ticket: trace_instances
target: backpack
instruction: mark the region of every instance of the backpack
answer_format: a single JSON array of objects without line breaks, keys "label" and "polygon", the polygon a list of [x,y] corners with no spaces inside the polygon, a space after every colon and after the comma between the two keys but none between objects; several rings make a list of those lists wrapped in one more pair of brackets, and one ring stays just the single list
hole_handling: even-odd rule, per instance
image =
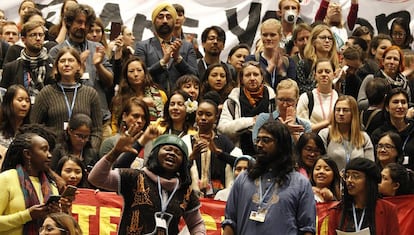
[{"label": "backpack", "polygon": [[365,131],[370,125],[372,120],[376,115],[378,113],[382,110],[380,109],[375,109],[369,116],[367,120],[367,123],[364,125],[363,117],[365,109],[360,112],[361,128],[361,129]]},{"label": "backpack", "polygon": [[309,117],[308,117],[310,120],[310,116],[311,117],[314,105],[314,97],[312,91],[308,91],[306,92],[308,99],[308,103]]}]

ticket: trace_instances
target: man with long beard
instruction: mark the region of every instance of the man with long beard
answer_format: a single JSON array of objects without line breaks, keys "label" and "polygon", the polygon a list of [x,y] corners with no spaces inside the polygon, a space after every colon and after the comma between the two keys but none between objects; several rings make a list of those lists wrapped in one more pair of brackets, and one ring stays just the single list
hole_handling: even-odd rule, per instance
[{"label": "man with long beard", "polygon": [[158,84],[168,94],[175,90],[176,86],[176,80],[181,76],[187,74],[198,75],[197,68],[196,55],[192,44],[177,38],[173,37],[173,31],[177,17],[177,13],[174,7],[168,3],[161,3],[155,7],[152,13],[152,21],[155,32],[155,36],[147,40],[139,42],[136,45],[135,55],[143,59],[148,68],[154,82]]},{"label": "man with long beard", "polygon": [[262,126],[255,141],[257,147],[256,164],[247,172],[245,171],[238,176],[234,183],[227,202],[225,212],[225,219],[222,224],[225,235],[236,234],[275,234],[294,235],[301,234],[308,235],[315,234],[315,228],[316,210],[314,196],[309,180],[293,169],[293,152],[292,140],[288,128],[280,122],[276,121],[269,121]]}]

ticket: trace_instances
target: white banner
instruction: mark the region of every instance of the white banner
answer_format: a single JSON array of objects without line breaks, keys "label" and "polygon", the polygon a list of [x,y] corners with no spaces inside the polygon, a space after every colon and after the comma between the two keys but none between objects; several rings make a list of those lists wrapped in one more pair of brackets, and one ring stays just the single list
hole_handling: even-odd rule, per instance
[{"label": "white banner", "polygon": [[[203,29],[212,25],[217,25],[223,28],[226,32],[226,49],[228,50],[237,43],[242,42],[252,45],[258,37],[257,31],[261,21],[267,15],[274,15],[278,8],[278,0],[177,0],[168,2],[182,4],[185,9],[186,23],[183,30],[187,33],[194,33],[200,36]],[[129,1],[123,0],[118,1],[114,0],[78,0],[79,3],[87,4],[93,6],[97,15],[101,17],[108,29],[111,21],[121,22],[132,28],[137,40],[142,40],[153,36],[151,29],[151,16],[152,10],[156,5],[163,1],[155,0],[133,0]],[[411,18],[410,14],[414,12],[414,0],[359,0],[358,24],[366,25],[372,28],[376,32],[387,32],[393,19],[398,16],[410,18],[412,33],[414,28],[414,22]],[[55,23],[59,21],[59,17],[62,0],[42,0],[36,2],[42,10],[44,16],[47,20]],[[312,23],[315,14],[320,4],[320,0],[302,0],[301,5],[301,18],[308,23]],[[17,22],[19,18],[17,14],[19,3],[21,1],[10,1],[2,0],[1,8],[5,11],[8,18]],[[345,20],[348,13],[351,2],[351,0],[330,0],[338,2],[343,6],[343,16]],[[227,52],[223,52],[223,57],[227,56]]]}]

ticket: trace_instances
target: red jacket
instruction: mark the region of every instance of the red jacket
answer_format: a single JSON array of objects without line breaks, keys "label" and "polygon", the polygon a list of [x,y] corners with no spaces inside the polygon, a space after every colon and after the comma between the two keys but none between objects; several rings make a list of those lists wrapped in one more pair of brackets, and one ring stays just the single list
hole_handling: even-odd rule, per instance
[{"label": "red jacket", "polygon": [[[375,213],[376,213],[375,217],[376,229],[376,235],[400,235],[399,229],[399,225],[397,215],[397,210],[395,205],[385,200],[378,199],[376,205]],[[329,210],[329,215],[328,235],[336,235],[336,230],[338,227],[340,222],[342,210],[343,203]]]}]

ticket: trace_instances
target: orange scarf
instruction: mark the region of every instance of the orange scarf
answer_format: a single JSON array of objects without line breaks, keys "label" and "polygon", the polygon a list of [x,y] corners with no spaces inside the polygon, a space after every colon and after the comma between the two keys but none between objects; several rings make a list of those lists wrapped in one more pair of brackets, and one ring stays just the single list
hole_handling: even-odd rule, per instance
[{"label": "orange scarf", "polygon": [[256,103],[262,99],[263,97],[264,89],[264,85],[261,85],[261,86],[258,91],[254,92],[248,91],[246,87],[243,87],[243,91],[245,94],[250,104],[254,107],[256,107]]}]

